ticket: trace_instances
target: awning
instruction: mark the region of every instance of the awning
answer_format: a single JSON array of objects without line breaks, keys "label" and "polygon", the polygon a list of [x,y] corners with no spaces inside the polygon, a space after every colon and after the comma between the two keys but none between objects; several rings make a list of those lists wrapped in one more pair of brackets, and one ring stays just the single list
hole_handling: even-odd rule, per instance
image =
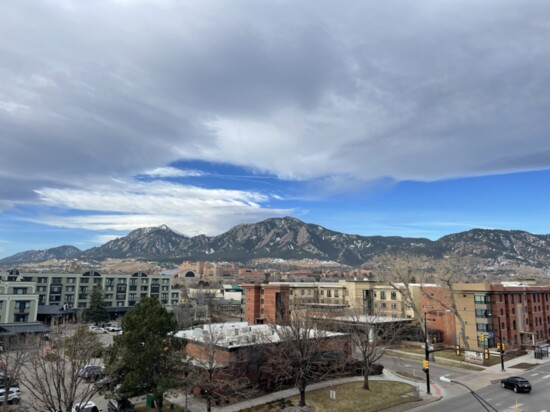
[{"label": "awning", "polygon": [[32,323],[10,324],[4,324],[0,325],[0,336],[13,336],[18,334],[33,333],[46,333],[50,331],[49,327],[41,323],[37,322],[38,323]]}]

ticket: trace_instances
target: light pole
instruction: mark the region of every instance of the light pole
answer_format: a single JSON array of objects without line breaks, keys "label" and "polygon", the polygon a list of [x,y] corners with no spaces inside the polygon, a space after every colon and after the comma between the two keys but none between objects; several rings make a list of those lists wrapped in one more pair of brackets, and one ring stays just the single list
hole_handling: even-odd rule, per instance
[{"label": "light pole", "polygon": [[430,352],[428,338],[427,319],[427,315],[428,313],[432,313],[434,311],[427,311],[425,312],[424,313],[424,321],[425,343],[425,354],[424,367],[424,371],[426,374],[426,376],[427,394],[431,394],[430,386],[429,363],[429,358]]},{"label": "light pole", "polygon": [[441,375],[440,379],[441,381],[451,383],[455,383],[460,385],[464,387],[469,390],[472,395],[482,406],[486,411],[491,412],[498,412],[491,404],[484,399],[467,385],[462,383],[462,382],[455,381],[447,377]]},{"label": "light pole", "polygon": [[501,325],[500,316],[496,315],[488,314],[487,317],[492,318],[496,318],[498,323],[498,325],[499,335],[497,336],[499,339],[500,345],[499,354],[500,352],[501,367],[501,371],[505,372],[504,363],[504,356],[503,343],[502,330]]}]

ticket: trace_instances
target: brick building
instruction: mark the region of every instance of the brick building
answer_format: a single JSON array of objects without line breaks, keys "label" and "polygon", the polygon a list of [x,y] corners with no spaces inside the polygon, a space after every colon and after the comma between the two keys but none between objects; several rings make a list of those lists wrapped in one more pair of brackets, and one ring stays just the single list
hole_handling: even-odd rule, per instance
[{"label": "brick building", "polygon": [[454,315],[446,312],[444,305],[440,305],[438,301],[449,305],[451,292],[447,289],[436,287],[423,288],[425,294],[421,299],[421,307],[424,312],[430,312],[429,328],[437,329],[441,334],[445,343],[463,345],[466,338],[471,348],[480,350],[485,347],[494,348],[499,341],[500,335],[508,348],[529,348],[547,342],[550,338],[550,286],[539,286],[528,283],[516,282],[503,282],[499,284],[482,283],[474,284],[454,284],[455,299],[459,314],[465,322],[465,336],[462,336],[460,325]]}]

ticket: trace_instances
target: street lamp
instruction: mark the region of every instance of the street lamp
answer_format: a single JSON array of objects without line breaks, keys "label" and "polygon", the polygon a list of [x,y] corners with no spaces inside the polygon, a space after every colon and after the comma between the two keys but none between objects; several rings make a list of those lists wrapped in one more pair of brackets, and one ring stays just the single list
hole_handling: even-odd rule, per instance
[{"label": "street lamp", "polygon": [[498,323],[498,325],[499,335],[497,336],[499,339],[500,345],[499,354],[500,352],[501,367],[501,371],[505,372],[504,363],[504,356],[502,330],[501,325],[500,316],[496,315],[493,315],[489,313],[487,316],[489,318],[496,318]]},{"label": "street lamp", "polygon": [[469,390],[472,395],[482,406],[486,411],[491,412],[498,412],[491,404],[484,399],[467,385],[462,383],[463,382],[456,381],[444,376],[441,376],[440,379],[441,381],[449,383],[455,383],[460,385],[464,387]]}]

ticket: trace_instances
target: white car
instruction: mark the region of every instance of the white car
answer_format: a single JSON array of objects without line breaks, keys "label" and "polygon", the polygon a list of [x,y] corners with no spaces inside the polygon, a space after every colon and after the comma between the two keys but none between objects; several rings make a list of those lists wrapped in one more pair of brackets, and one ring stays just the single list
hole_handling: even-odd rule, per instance
[{"label": "white car", "polygon": [[73,412],[100,412],[100,410],[93,401],[89,401],[85,403],[78,403],[73,406],[72,411]]},{"label": "white car", "polygon": [[109,333],[105,329],[94,325],[90,325],[92,326],[89,326],[88,330],[95,333]]},{"label": "white car", "polygon": [[[17,387],[11,387],[10,389],[9,387],[8,398],[8,404],[15,404],[19,403],[21,395],[20,389]],[[5,399],[5,388],[0,388],[0,403],[3,403]]]},{"label": "white car", "polygon": [[106,331],[111,332],[117,332],[121,331],[121,328],[118,326],[110,325],[112,326],[106,326],[105,329]]}]

